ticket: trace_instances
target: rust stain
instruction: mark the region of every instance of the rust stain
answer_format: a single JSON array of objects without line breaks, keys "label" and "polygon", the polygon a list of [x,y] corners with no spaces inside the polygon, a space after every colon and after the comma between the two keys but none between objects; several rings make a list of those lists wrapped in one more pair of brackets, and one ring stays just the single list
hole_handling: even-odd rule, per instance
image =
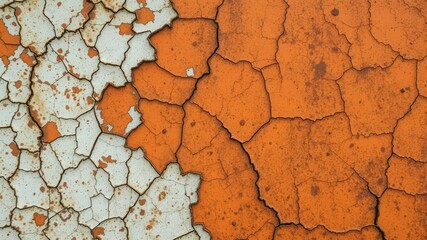
[{"label": "rust stain", "polygon": [[46,216],[42,214],[34,213],[33,216],[34,221],[37,227],[38,226],[42,226],[44,225],[46,220],[47,220],[47,216]]},{"label": "rust stain", "polygon": [[142,24],[146,24],[150,22],[154,21],[155,16],[153,12],[148,8],[143,8],[145,7],[141,8],[136,11],[137,21],[137,22]]}]

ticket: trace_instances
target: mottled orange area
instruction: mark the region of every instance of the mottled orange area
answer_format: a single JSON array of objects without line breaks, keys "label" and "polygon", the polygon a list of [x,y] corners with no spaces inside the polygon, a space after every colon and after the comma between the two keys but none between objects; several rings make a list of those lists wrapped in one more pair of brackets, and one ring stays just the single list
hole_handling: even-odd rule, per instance
[{"label": "mottled orange area", "polygon": [[297,240],[308,240],[306,239],[327,240],[331,239],[340,240],[378,240],[382,239],[381,234],[376,228],[372,226],[366,227],[358,231],[354,230],[343,233],[339,233],[331,232],[326,229],[322,226],[318,226],[311,230],[307,229],[300,225],[284,225],[278,227],[274,235],[274,239],[281,240],[286,240],[290,239]]},{"label": "mottled orange area", "polygon": [[67,239],[156,239],[343,240],[427,240],[427,0],[95,0],[62,1],[7,0],[0,4],[0,219],[0,235],[13,239],[26,238],[54,239],[64,234]]},{"label": "mottled orange area", "polygon": [[228,59],[235,62],[242,61],[249,61],[257,68],[261,68],[265,66],[276,62],[275,57],[277,49],[277,41],[279,37],[284,31],[284,22],[286,15],[287,4],[282,0],[268,0],[268,2],[256,0],[246,0],[244,1],[225,1],[220,7],[216,20],[219,26],[219,46],[218,53]]},{"label": "mottled orange area", "polygon": [[298,188],[299,206],[301,210],[300,215],[300,223],[310,228],[314,227],[320,224],[335,232],[344,232],[350,229],[357,229],[374,224],[376,199],[370,193],[367,189],[366,184],[363,180],[354,173],[350,178],[334,183],[312,180],[302,183]]},{"label": "mottled orange area", "polygon": [[172,28],[166,28],[154,35],[151,39],[152,44],[157,50],[157,64],[176,76],[187,77],[187,69],[193,68],[194,78],[198,78],[208,72],[207,58],[213,53],[217,46],[216,39],[216,25],[212,20],[200,19],[190,19],[188,20],[180,19],[173,22]]},{"label": "mottled orange area", "polygon": [[[273,120],[259,131],[245,146],[260,176],[258,183],[260,190],[260,196],[276,209],[282,222],[300,222],[311,229],[320,223],[332,231],[345,231],[349,229],[360,228],[374,223],[375,212],[374,207],[376,203],[375,197],[368,189],[368,185],[376,195],[380,195],[386,186],[385,170],[391,149],[391,137],[384,136],[372,137],[363,139],[359,137],[353,138],[348,127],[348,118],[342,114],[338,114],[315,122],[296,119],[291,120],[283,119]],[[286,204],[282,204],[283,199],[287,199]],[[365,158],[361,162],[358,158]]]},{"label": "mottled orange area", "polygon": [[333,80],[339,79],[345,71],[351,67],[350,57],[346,54],[350,45],[344,36],[340,34],[333,25],[326,22],[321,8],[320,1],[287,1],[290,6],[287,11],[285,25],[286,32],[279,38],[276,58],[279,65],[272,65],[265,74],[267,88],[271,94],[272,112],[273,117],[299,117],[311,119],[318,119],[343,110],[343,105],[338,86]]},{"label": "mottled orange area", "polygon": [[134,84],[142,98],[145,98],[151,100],[156,100],[173,104],[181,105],[192,95],[196,81],[194,78],[189,78],[177,77],[163,69],[154,62],[145,62],[133,71],[134,79]]},{"label": "mottled orange area", "polygon": [[372,35],[370,31],[370,17],[369,8],[370,4],[368,0],[361,0],[356,3],[351,1],[325,0],[322,3],[322,8],[326,21],[335,25],[340,34],[344,34],[351,45],[348,54],[351,58],[351,62],[354,68],[360,70],[366,67],[378,67],[376,66],[386,67],[392,64],[397,55],[397,53],[389,46],[378,42]]},{"label": "mottled orange area", "polygon": [[205,76],[198,81],[197,90],[193,96],[192,101],[211,114],[216,116],[224,125],[224,127],[230,131],[232,137],[242,142],[249,140],[260,127],[270,119],[270,106],[267,93],[265,89],[264,81],[261,74],[252,68],[250,64],[246,62],[235,64],[225,59],[218,55],[214,55],[209,61],[210,69],[210,74]]},{"label": "mottled orange area", "polygon": [[175,9],[178,13],[180,18],[205,18],[214,19],[217,13],[217,9],[221,4],[223,0],[172,0]]},{"label": "mottled orange area", "polygon": [[389,187],[395,189],[404,191],[409,194],[415,195],[416,194],[427,194],[427,163],[419,162],[409,158],[403,158],[395,156],[392,156],[389,161],[389,167],[387,170],[387,175],[389,183]]},{"label": "mottled orange area", "polygon": [[47,220],[48,217],[42,214],[36,213],[33,214],[33,220],[34,218],[35,225],[39,227],[44,225],[46,220]]},{"label": "mottled orange area", "polygon": [[425,97],[427,97],[427,58],[421,61],[418,61],[417,68],[417,85],[419,90],[419,94]]},{"label": "mottled orange area", "polygon": [[130,133],[127,139],[127,144],[130,148],[135,149],[139,147],[143,149],[147,157],[158,172],[162,172],[168,163],[176,160],[175,154],[180,144],[181,140],[182,124],[184,113],[181,107],[155,101],[151,101],[142,99],[139,104],[139,108],[142,114],[143,123]]},{"label": "mottled orange area", "polygon": [[139,96],[137,92],[131,84],[127,84],[123,87],[116,88],[112,86],[107,87],[100,102],[97,104],[96,109],[100,111],[100,115],[103,120],[101,127],[104,132],[112,133],[125,136],[126,135],[126,129],[129,123],[133,120],[129,112],[132,108],[136,110],[138,107]]},{"label": "mottled orange area", "polygon": [[248,158],[240,144],[234,140],[230,139],[230,135],[217,120],[194,104],[188,103],[184,108],[186,116],[184,120],[182,145],[178,151],[178,160],[184,171],[200,173],[203,179],[199,191],[199,201],[193,208],[193,221],[203,223],[215,239],[245,239],[253,235],[257,235],[257,239],[268,239],[277,223],[274,212],[263,203],[258,197],[258,191],[255,185],[257,175],[253,170]]},{"label": "mottled orange area", "polygon": [[378,226],[384,231],[384,237],[387,239],[427,239],[427,217],[427,195],[410,195],[398,190],[387,190],[380,199],[379,206]]},{"label": "mottled orange area", "polygon": [[154,13],[148,8],[144,8],[144,7],[142,8],[137,10],[136,12],[137,22],[142,24],[146,24],[153,21],[155,17]]},{"label": "mottled orange area", "polygon": [[410,59],[423,59],[427,53],[427,46],[426,42],[427,36],[427,25],[425,21],[425,17],[427,12],[427,5],[426,1],[414,0],[407,1],[403,0],[377,0],[371,2],[370,7],[371,18],[370,18],[372,26],[371,27],[373,36],[381,42],[389,45],[395,50],[399,52],[402,57]]},{"label": "mottled orange area", "polygon": [[58,131],[57,124],[54,122],[47,122],[42,128],[43,135],[42,140],[44,142],[49,143],[53,141],[61,136],[60,132]]},{"label": "mottled orange area", "polygon": [[411,107],[409,112],[403,118],[399,120],[395,129],[394,136],[394,152],[400,156],[409,157],[414,159],[418,161],[427,162],[427,143],[426,139],[427,129],[427,98],[422,97],[418,97],[414,104]]},{"label": "mottled orange area", "polygon": [[357,135],[350,138],[333,148],[337,155],[359,174],[361,178],[367,182],[370,191],[377,196],[380,196],[387,187],[387,181],[386,172],[388,160],[392,152],[392,136],[388,133],[383,135],[372,135],[368,137]]},{"label": "mottled orange area", "polygon": [[416,65],[415,61],[405,61],[399,58],[395,61],[393,65],[384,70],[380,68],[372,69],[368,69],[361,71],[350,70],[338,81],[345,104],[345,109],[350,119],[351,128],[353,133],[366,135],[373,134],[379,134],[392,132],[398,119],[405,115],[418,94],[416,86]]}]

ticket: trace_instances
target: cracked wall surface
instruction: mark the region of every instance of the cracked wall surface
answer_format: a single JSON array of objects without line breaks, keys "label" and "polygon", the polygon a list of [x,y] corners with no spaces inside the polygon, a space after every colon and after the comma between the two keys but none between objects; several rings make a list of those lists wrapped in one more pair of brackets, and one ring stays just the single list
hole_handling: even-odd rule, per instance
[{"label": "cracked wall surface", "polygon": [[175,239],[180,240],[207,239],[396,239],[425,240],[427,234],[427,1],[421,0],[151,0],[0,0],[0,239],[72,239]]}]

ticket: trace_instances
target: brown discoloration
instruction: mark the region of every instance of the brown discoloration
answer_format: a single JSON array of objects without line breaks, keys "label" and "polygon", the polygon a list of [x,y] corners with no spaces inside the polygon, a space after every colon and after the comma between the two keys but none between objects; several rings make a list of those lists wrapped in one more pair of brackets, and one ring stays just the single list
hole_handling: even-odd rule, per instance
[{"label": "brown discoloration", "polygon": [[158,200],[161,201],[165,199],[166,197],[166,192],[162,191],[158,196]]},{"label": "brown discoloration", "polygon": [[9,146],[12,151],[12,155],[16,157],[19,156],[20,151],[16,144],[12,142],[12,143],[9,144]]},{"label": "brown discoloration", "polygon": [[105,229],[101,227],[95,227],[92,231],[92,232],[95,238],[96,237],[100,237],[98,236],[103,235],[105,234],[104,230],[105,232]]},{"label": "brown discoloration", "polygon": [[107,168],[108,166],[108,164],[100,160],[98,160],[98,167],[103,168]]},{"label": "brown discoloration", "polygon": [[22,86],[22,81],[18,80],[20,81],[15,82],[14,86],[18,89]]},{"label": "brown discoloration", "polygon": [[103,156],[102,159],[104,162],[109,163],[114,163],[118,161],[113,159],[112,159],[110,155],[108,156]]},{"label": "brown discoloration", "polygon": [[81,10],[81,14],[83,15],[85,19],[88,19],[89,18],[89,14],[94,7],[94,4],[86,0],[84,0],[83,3],[83,9]]}]

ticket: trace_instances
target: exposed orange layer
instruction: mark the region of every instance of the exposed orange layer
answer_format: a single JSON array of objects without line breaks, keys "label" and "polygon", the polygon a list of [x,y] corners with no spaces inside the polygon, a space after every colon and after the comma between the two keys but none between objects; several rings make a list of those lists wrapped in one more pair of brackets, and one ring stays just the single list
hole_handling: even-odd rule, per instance
[{"label": "exposed orange layer", "polygon": [[258,191],[255,185],[257,175],[253,170],[247,155],[243,150],[240,144],[230,139],[230,135],[221,127],[220,123],[194,104],[189,103],[184,106],[186,116],[184,122],[182,145],[178,151],[179,162],[184,171],[200,173],[203,179],[199,191],[199,202],[193,206],[193,221],[203,223],[215,239],[244,239],[256,234],[257,239],[268,239],[277,223],[277,220],[273,211],[264,205],[262,201],[258,199]]},{"label": "exposed orange layer", "polygon": [[222,0],[172,0],[175,9],[178,13],[180,18],[207,18],[214,19],[216,15],[218,6],[222,3]]},{"label": "exposed orange layer", "polygon": [[[202,224],[214,239],[339,239],[427,239],[427,0],[363,0],[353,1],[329,0],[170,0],[178,16],[173,22],[162,22],[167,14],[169,2],[139,0],[135,1],[96,1],[80,0],[83,5],[63,28],[77,28],[73,31],[83,36],[84,27],[92,33],[84,42],[90,45],[83,53],[89,61],[108,58],[106,52],[97,50],[100,34],[114,21],[120,35],[128,35],[128,41],[117,48],[127,58],[119,68],[131,62],[132,79],[122,87],[107,86],[100,101],[93,100],[90,94],[83,99],[90,105],[82,114],[95,110],[102,132],[115,134],[126,138],[126,146],[134,150],[140,148],[157,172],[161,174],[171,162],[177,162],[184,172],[198,173],[201,179],[197,202],[191,206],[192,224]],[[56,153],[58,167],[38,151],[23,147],[26,138],[39,133],[37,140],[47,145],[64,135],[77,136],[75,129],[86,124],[67,117],[42,114],[45,107],[72,109],[54,97],[30,107],[30,117],[20,122],[29,99],[38,97],[37,91],[60,92],[58,83],[68,73],[78,77],[81,70],[69,62],[70,50],[59,48],[46,65],[46,54],[36,48],[50,49],[68,32],[58,37],[53,26],[56,20],[46,15],[47,2],[39,17],[48,24],[42,28],[29,30],[23,15],[36,10],[32,6],[23,8],[27,2],[17,1],[0,9],[14,12],[18,21],[9,21],[13,16],[4,14],[0,21],[0,73],[1,101],[12,101],[14,106],[2,105],[1,130],[10,130],[12,140],[6,143],[3,156],[12,159],[1,164],[1,178],[11,184],[21,174],[40,174],[42,186],[36,188],[37,192],[48,194],[46,204],[69,208],[66,197],[56,199],[55,184],[61,190],[68,187],[65,181],[61,186],[47,178],[54,168],[55,177],[62,181],[61,171],[69,173],[75,166],[65,169],[66,153]],[[100,171],[107,171],[109,180],[127,175],[121,184],[132,181],[128,163],[106,154],[93,162]],[[131,50],[139,47],[130,38],[157,24],[166,26],[152,31],[148,40],[155,49],[155,62],[132,58]],[[12,185],[9,198],[16,202],[6,219],[17,233],[23,235],[25,230],[15,226],[14,210],[24,211],[29,205],[20,208],[19,188]],[[29,217],[43,234],[55,226],[45,214],[31,213]],[[85,230],[93,237],[102,239],[113,232],[98,225]],[[42,47],[30,38],[48,34],[53,31]],[[148,232],[156,229],[157,219],[153,217],[142,229]],[[169,195],[160,188],[161,192],[151,200],[167,202]],[[85,89],[73,87],[65,93],[74,98]],[[105,194],[97,189],[90,198],[91,204]],[[138,205],[153,205],[153,201],[139,199]],[[121,12],[123,17],[136,20],[123,23],[117,16]],[[39,67],[50,73],[43,76],[35,71]],[[110,201],[123,193],[116,188]],[[36,90],[41,83],[46,83],[46,90]],[[144,216],[150,213],[140,209],[137,214]],[[59,215],[64,223],[72,217]],[[48,209],[40,203],[29,206]],[[55,71],[63,63],[66,70]],[[19,132],[27,126],[32,132]],[[103,178],[99,175],[95,180],[101,184]],[[81,155],[75,148],[73,158]],[[57,7],[65,6],[64,2],[56,2]],[[97,73],[97,61],[91,74]],[[99,79],[86,79],[91,84]],[[121,226],[120,232],[130,230]]]},{"label": "exposed orange layer", "polygon": [[178,104],[180,105],[191,96],[195,86],[196,80],[192,78],[177,77],[160,67],[154,62],[145,62],[133,71],[134,81],[135,86],[142,98],[146,98],[150,100],[156,100],[173,104]]},{"label": "exposed orange layer", "polygon": [[215,55],[208,61],[211,68],[211,73],[198,81],[197,89],[191,101],[197,104],[205,110],[218,118],[231,133],[234,138],[243,142],[249,140],[260,127],[270,119],[270,105],[262,76],[261,74],[253,69],[249,63],[243,62],[236,64],[224,59],[218,55]]},{"label": "exposed orange layer", "polygon": [[203,74],[208,72],[207,58],[213,53],[217,45],[216,40],[216,25],[213,21],[204,19],[199,19],[183,20],[179,19],[174,21],[171,28],[166,28],[154,35],[151,39],[152,44],[157,50],[157,64],[176,76],[183,77],[187,77],[187,69],[192,68],[194,73],[194,78],[199,78]]},{"label": "exposed orange layer", "polygon": [[219,26],[219,46],[218,53],[226,58],[236,62],[245,60],[250,62],[257,68],[261,68],[265,66],[276,62],[275,57],[277,49],[277,41],[279,37],[284,31],[283,23],[285,19],[286,15],[287,4],[282,0],[268,0],[266,5],[265,1],[253,0],[247,0],[243,1],[226,1],[220,6],[218,15],[216,20]]},{"label": "exposed orange layer", "polygon": [[103,123],[101,125],[103,131],[116,134],[126,136],[126,129],[128,125],[132,120],[132,118],[129,114],[130,108],[138,109],[139,96],[135,88],[131,84],[127,84],[123,87],[116,88],[112,86],[107,87],[105,91],[101,100],[96,107],[100,112],[101,118],[103,119]]},{"label": "exposed orange layer", "polygon": [[53,141],[61,136],[60,132],[58,131],[57,124],[54,122],[49,122],[45,124],[42,129],[43,133],[42,141],[48,143],[52,142]]},{"label": "exposed orange layer", "polygon": [[141,100],[139,104],[139,108],[143,116],[143,123],[133,131],[129,135],[127,139],[127,145],[134,149],[141,147],[150,161],[158,172],[162,172],[168,163],[176,161],[175,153],[180,145],[181,140],[182,120],[183,122],[184,113],[181,107],[175,105],[171,105],[155,101]]}]

